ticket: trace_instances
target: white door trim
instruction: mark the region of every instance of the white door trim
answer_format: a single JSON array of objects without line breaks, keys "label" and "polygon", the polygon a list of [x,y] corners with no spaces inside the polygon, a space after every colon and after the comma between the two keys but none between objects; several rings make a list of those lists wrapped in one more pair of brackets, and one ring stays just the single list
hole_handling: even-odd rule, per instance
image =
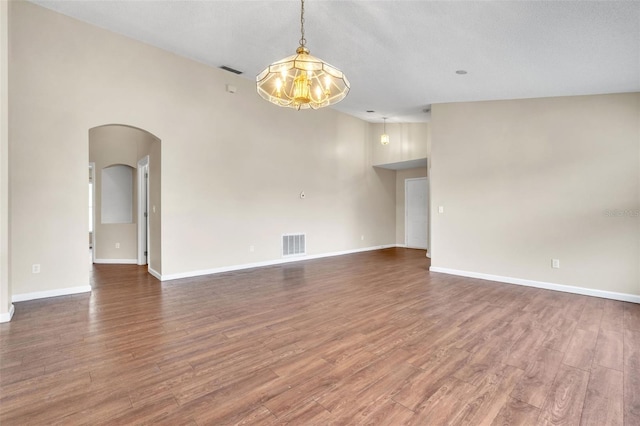
[{"label": "white door trim", "polygon": [[[137,166],[138,185],[137,198],[137,210],[138,214],[137,221],[137,265],[145,265],[149,263],[150,259],[148,247],[148,216],[146,219],[143,213],[148,212],[148,180],[145,188],[146,173],[148,173],[149,157],[148,155],[138,161]],[[147,248],[147,254],[145,257],[145,248]]]}]

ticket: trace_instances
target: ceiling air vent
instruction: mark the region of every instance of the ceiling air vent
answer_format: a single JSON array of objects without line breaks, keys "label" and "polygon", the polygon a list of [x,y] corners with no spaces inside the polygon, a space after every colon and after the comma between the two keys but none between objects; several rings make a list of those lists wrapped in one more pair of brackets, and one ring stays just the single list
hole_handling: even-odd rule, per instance
[{"label": "ceiling air vent", "polygon": [[239,75],[243,73],[243,72],[232,68],[227,66],[222,66],[219,68]]},{"label": "ceiling air vent", "polygon": [[282,236],[282,253],[283,257],[291,256],[306,255],[306,234],[286,234]]}]

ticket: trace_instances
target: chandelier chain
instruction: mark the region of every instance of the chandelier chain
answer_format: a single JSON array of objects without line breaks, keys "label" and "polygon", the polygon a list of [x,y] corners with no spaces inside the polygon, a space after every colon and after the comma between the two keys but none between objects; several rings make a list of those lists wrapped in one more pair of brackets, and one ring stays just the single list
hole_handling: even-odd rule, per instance
[{"label": "chandelier chain", "polygon": [[299,42],[301,47],[305,47],[306,43],[304,25],[305,22],[304,17],[304,0],[301,0],[301,16],[300,20],[301,24],[301,38]]}]

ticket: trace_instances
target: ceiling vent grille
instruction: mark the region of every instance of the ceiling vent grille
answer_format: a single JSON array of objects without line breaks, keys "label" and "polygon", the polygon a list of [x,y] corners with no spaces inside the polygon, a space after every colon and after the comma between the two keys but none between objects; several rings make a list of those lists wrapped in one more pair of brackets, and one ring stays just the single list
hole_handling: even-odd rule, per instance
[{"label": "ceiling vent grille", "polygon": [[283,257],[305,255],[306,253],[306,234],[286,234],[282,236],[282,253]]}]

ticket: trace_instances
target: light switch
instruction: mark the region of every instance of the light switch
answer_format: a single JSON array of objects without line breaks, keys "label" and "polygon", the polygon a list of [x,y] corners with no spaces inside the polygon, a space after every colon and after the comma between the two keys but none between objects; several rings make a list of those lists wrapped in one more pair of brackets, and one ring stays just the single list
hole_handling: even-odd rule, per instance
[{"label": "light switch", "polygon": [[440,213],[444,213],[444,208],[443,206],[439,206],[438,208],[438,212]]}]

